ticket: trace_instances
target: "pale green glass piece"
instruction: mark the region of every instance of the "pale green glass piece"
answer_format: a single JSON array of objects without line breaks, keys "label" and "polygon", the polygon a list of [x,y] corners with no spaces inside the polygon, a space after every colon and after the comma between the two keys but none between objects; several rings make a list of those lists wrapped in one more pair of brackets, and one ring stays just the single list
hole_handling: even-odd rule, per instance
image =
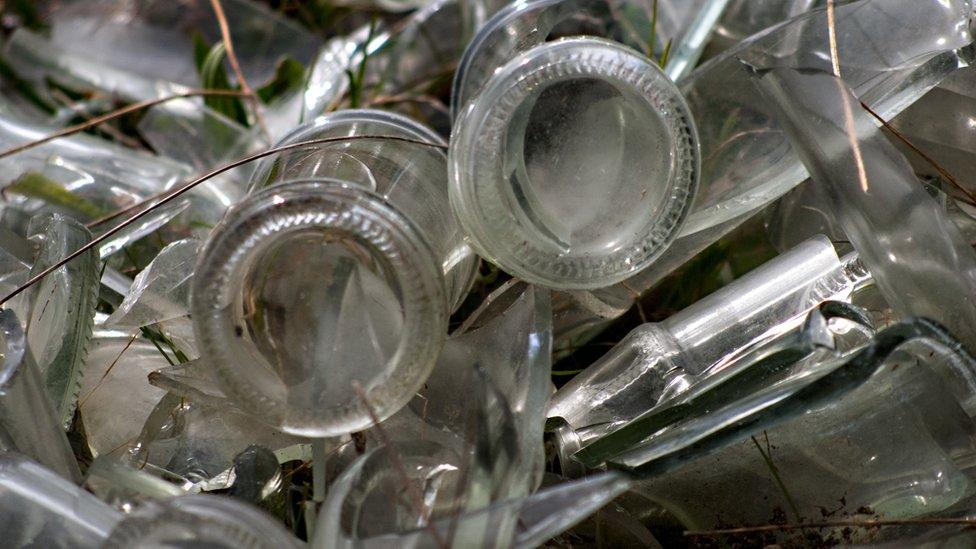
[{"label": "pale green glass piece", "polygon": [[[51,273],[29,290],[30,311],[26,325],[27,338],[31,353],[35,356],[46,390],[57,408],[60,422],[66,430],[70,426],[78,401],[88,348],[92,333],[99,280],[99,264],[94,250],[90,250]],[[56,215],[37,217],[31,222],[30,233],[40,240],[38,253],[28,276],[33,277],[91,241],[91,233],[81,223]]]}]

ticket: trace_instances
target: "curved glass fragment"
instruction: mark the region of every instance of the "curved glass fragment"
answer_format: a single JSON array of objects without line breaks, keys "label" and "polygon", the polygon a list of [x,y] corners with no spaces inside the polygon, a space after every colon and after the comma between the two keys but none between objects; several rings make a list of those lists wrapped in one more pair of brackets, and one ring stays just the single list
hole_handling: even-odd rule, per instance
[{"label": "curved glass fragment", "polygon": [[[457,495],[452,489],[457,476],[462,474],[451,462],[452,454],[429,443],[414,442],[380,447],[362,456],[348,468],[336,482],[321,510],[312,545],[315,549],[358,547],[408,546],[413,547],[534,547],[557,535],[591,514],[627,489],[629,481],[619,474],[611,473],[546,488],[533,495],[503,500],[487,507],[466,511],[459,510],[452,501]],[[404,481],[409,481],[408,493],[412,489],[417,499],[395,496],[404,492]],[[399,471],[407,473],[406,480]]]},{"label": "curved glass fragment", "polygon": [[102,547],[108,549],[153,546],[202,546],[217,549],[261,549],[269,547],[284,549],[296,549],[304,545],[278,522],[264,512],[243,502],[228,497],[200,495],[187,495],[156,503],[151,503],[124,517],[115,527]]}]

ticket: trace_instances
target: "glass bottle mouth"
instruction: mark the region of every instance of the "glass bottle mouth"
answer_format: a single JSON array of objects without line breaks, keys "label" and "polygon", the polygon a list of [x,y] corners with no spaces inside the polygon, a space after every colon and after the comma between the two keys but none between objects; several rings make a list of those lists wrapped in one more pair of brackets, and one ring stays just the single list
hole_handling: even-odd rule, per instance
[{"label": "glass bottle mouth", "polygon": [[652,263],[676,237],[691,208],[699,178],[700,160],[695,124],[680,92],[652,61],[619,43],[596,38],[567,38],[545,43],[518,56],[499,69],[457,121],[449,153],[450,199],[456,215],[474,247],[488,259],[524,280],[557,289],[593,289],[619,282]]},{"label": "glass bottle mouth", "polygon": [[447,332],[447,308],[443,276],[432,250],[409,220],[373,192],[338,180],[323,180],[282,182],[259,192],[235,207],[216,230],[198,262],[192,292],[193,325],[202,353],[211,364],[229,396],[244,409],[285,432],[308,437],[336,436],[370,427],[372,411],[383,420],[404,405],[423,384],[434,365]]}]

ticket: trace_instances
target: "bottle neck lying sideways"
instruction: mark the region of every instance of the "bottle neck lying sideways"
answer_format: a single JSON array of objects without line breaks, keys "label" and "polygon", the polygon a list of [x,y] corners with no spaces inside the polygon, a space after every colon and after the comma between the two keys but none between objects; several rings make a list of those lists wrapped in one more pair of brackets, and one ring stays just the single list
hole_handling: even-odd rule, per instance
[{"label": "bottle neck lying sideways", "polygon": [[637,328],[600,361],[586,369],[556,393],[549,411],[551,417],[563,417],[572,428],[593,430],[598,426],[626,421],[654,407],[663,397],[681,392],[697,378],[718,370],[726,359],[742,348],[800,324],[809,310],[826,300],[847,299],[854,290],[870,281],[870,277],[854,254],[839,260],[829,241],[821,236],[801,244],[720,290],[660,323],[646,324]]}]

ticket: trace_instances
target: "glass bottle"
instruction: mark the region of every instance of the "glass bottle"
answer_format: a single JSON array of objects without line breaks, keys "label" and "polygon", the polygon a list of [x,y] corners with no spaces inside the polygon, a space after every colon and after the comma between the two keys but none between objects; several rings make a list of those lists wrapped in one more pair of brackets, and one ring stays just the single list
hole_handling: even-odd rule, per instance
[{"label": "glass bottle", "polygon": [[445,141],[430,128],[399,114],[373,109],[347,109],[323,116],[293,130],[278,145],[282,145],[315,139],[372,136],[388,136],[417,142],[377,139],[353,139],[322,144],[286,152],[264,160],[257,165],[248,188],[249,194],[280,181],[324,177],[338,179],[361,186],[379,195],[412,221],[436,253],[444,273],[450,309],[454,310],[465,297],[477,273],[477,258],[466,244],[449,206]]},{"label": "glass bottle", "polygon": [[[594,325],[624,313],[633,303],[634,297],[648,289],[710,245],[733,230],[808,177],[803,165],[777,121],[774,105],[763,97],[742,61],[758,67],[791,67],[832,72],[826,12],[822,5],[755,34],[706,62],[678,83],[697,125],[701,149],[701,184],[690,215],[678,238],[649,266],[621,283],[577,294],[574,305],[584,317],[587,309]],[[835,12],[838,61],[845,82],[859,98],[885,119],[890,119],[967,61],[965,47],[973,41],[969,25],[970,3],[964,0],[856,0],[836,3]],[[556,323],[557,341],[564,330]]]},{"label": "glass bottle", "polygon": [[[870,282],[870,277],[854,254],[841,260],[826,237],[818,236],[799,245],[663,321],[639,326],[600,360],[579,374],[558,390],[551,401],[549,416],[566,422],[558,430],[571,441],[586,429],[601,433],[630,420],[649,410],[665,397],[685,390],[694,381],[722,370],[742,351],[802,323],[807,312],[826,300],[847,299],[854,291]],[[586,441],[576,440],[577,448]]]},{"label": "glass bottle", "polygon": [[[688,529],[709,529],[721,524],[749,525],[768,523],[777,513],[796,523],[822,519],[822,509],[837,509],[838,516],[889,520],[936,517],[971,498],[974,479],[970,458],[976,453],[973,403],[976,362],[952,336],[930,321],[913,319],[888,327],[859,349],[768,378],[760,389],[720,406],[694,408],[646,440],[608,461],[609,467],[625,469],[644,477],[637,490],[668,510]],[[742,487],[748,486],[749,497],[743,498]]]},{"label": "glass bottle", "polygon": [[288,433],[314,438],[360,431],[372,424],[371,415],[383,420],[405,404],[423,384],[434,365],[447,332],[448,309],[441,262],[417,225],[381,196],[355,182],[325,179],[279,182],[254,193],[232,209],[214,231],[197,264],[191,292],[191,314],[201,355],[223,385],[224,392],[242,409]]},{"label": "glass bottle", "polygon": [[455,119],[449,155],[452,205],[471,243],[482,256],[524,280],[557,289],[597,288],[621,281],[651,263],[677,235],[696,192],[700,163],[695,124],[680,92],[656,64],[642,53],[648,49],[640,30],[649,25],[639,4],[588,0],[537,0],[509,5],[488,22],[468,46],[454,79],[452,106]]}]

